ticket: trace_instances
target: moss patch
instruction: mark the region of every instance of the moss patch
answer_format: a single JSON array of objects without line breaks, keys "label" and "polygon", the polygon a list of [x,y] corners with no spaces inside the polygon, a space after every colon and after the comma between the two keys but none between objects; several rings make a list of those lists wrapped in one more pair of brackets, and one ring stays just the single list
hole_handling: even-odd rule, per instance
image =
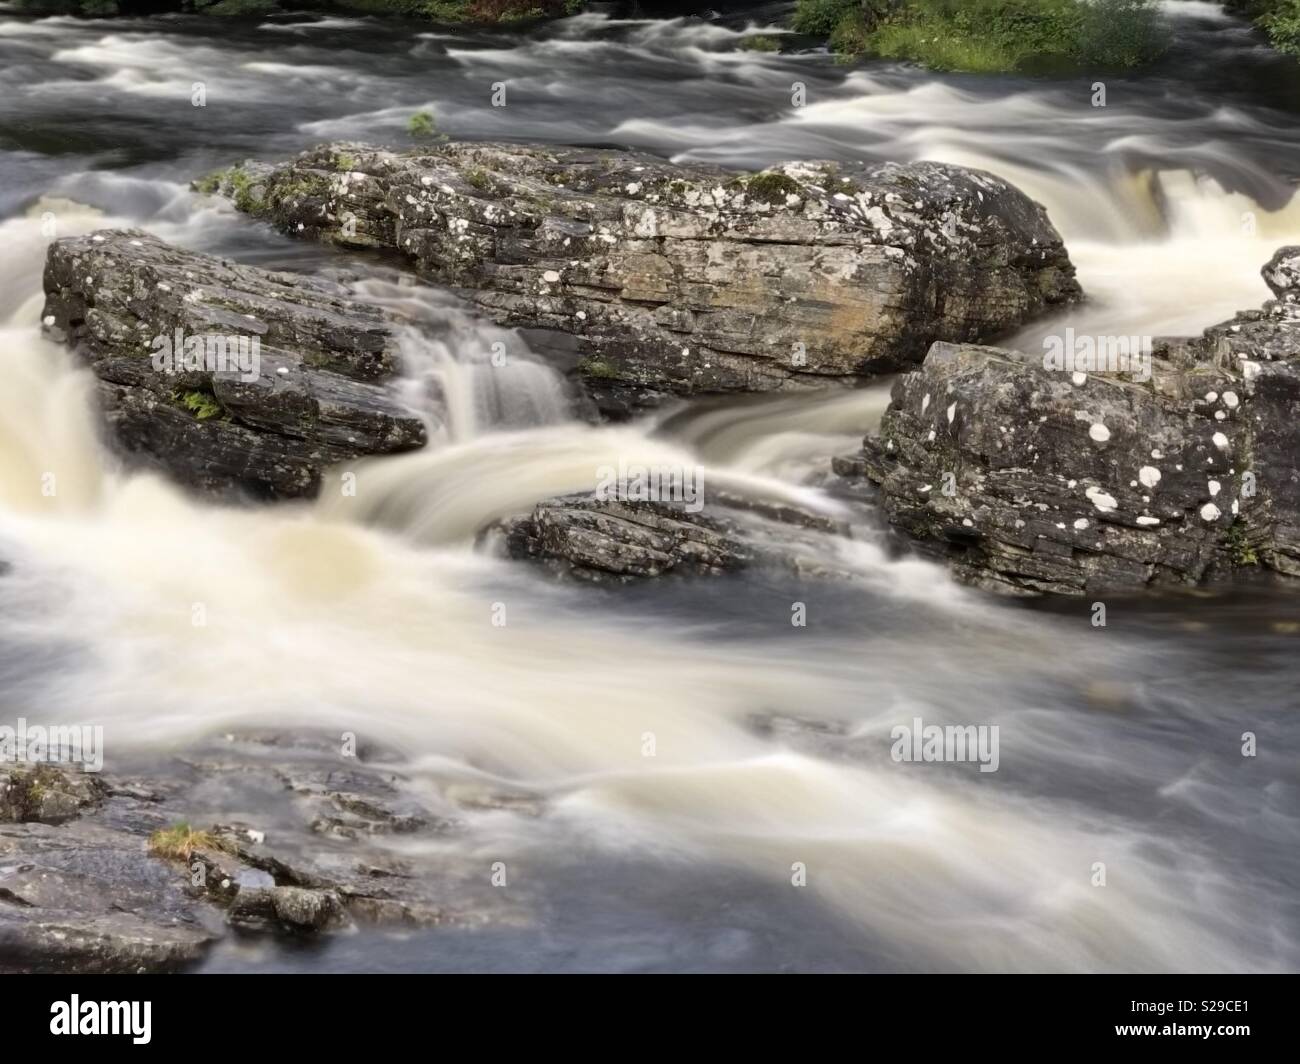
[{"label": "moss patch", "polygon": [[802,189],[798,183],[783,173],[775,172],[765,172],[749,178],[744,184],[745,190],[751,198],[774,205],[785,205],[788,195],[801,195]]},{"label": "moss patch", "polygon": [[612,364],[604,360],[596,358],[583,358],[578,364],[577,369],[585,376],[601,379],[619,379],[621,375],[618,369]]},{"label": "moss patch", "polygon": [[1255,566],[1259,564],[1258,554],[1254,546],[1249,540],[1248,531],[1241,520],[1237,520],[1228,530],[1225,539],[1225,544],[1235,564],[1239,566]]}]

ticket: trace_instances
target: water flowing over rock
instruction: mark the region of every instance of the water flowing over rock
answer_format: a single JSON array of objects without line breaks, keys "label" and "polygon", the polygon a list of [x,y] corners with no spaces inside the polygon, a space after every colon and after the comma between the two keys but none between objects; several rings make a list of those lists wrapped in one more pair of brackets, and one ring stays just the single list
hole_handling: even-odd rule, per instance
[{"label": "water flowing over rock", "polygon": [[702,576],[736,572],[757,565],[814,575],[829,575],[836,569],[832,561],[811,565],[793,549],[810,534],[827,533],[844,536],[850,530],[844,523],[792,505],[715,493],[712,502],[698,509],[675,502],[615,498],[599,499],[590,494],[574,494],[540,502],[530,513],[502,521],[489,531],[503,534],[505,550],[513,558],[536,560],[558,575],[594,583],[618,583],[668,574]]},{"label": "water flowing over rock", "polygon": [[1165,583],[1195,583],[1261,564],[1284,574],[1300,576],[1300,269],[1300,247],[1280,250],[1263,272],[1278,299],[1209,329],[1198,339],[1157,341],[1150,362],[1150,377],[1045,367],[1045,357],[986,347],[936,343],[919,369],[898,379],[878,436],[867,437],[861,454],[837,460],[836,472],[877,482],[891,522],[911,536],[941,548],[958,574],[977,584],[1010,591],[1078,593]]},{"label": "water flowing over rock", "polygon": [[424,444],[425,424],[393,397],[383,384],[395,372],[397,343],[381,311],[357,301],[346,288],[322,279],[267,271],[175,248],[142,231],[106,231],[56,241],[49,248],[44,278],[46,298],[43,321],[47,334],[70,343],[92,365],[113,444],[118,450],[197,489],[281,498],[315,494],[323,468],[351,457],[404,450]]},{"label": "water flowing over rock", "polygon": [[575,370],[608,416],[618,417],[670,395],[774,390],[855,379],[917,363],[932,341],[986,339],[1080,293],[1068,255],[1042,207],[992,174],[934,163],[878,164],[789,163],[762,174],[737,173],[625,151],[496,144],[444,143],[404,153],[351,144],[321,146],[285,164],[246,163],[197,187],[223,191],[242,209],[288,232],[356,248],[398,249],[425,278],[453,287],[500,324],[544,331],[529,342]]}]

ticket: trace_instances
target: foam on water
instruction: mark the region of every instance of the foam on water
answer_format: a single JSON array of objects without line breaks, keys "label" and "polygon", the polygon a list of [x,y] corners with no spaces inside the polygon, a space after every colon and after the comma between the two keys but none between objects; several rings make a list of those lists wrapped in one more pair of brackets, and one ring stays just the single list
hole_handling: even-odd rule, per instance
[{"label": "foam on water", "polygon": [[[404,395],[438,422],[431,448],[356,464],[356,497],[327,488],[318,503],[249,510],[199,501],[155,476],[124,473],[98,443],[89,371],[38,334],[44,211],[55,214],[61,235],[100,225],[139,224],[183,245],[287,256],[261,228],[147,171],[68,175],[25,217],[0,221],[0,553],[14,568],[0,579],[0,665],[8,707],[102,724],[111,749],[174,751],[209,733],[246,725],[367,732],[408,756],[401,769],[433,787],[486,778],[551,798],[544,817],[483,816],[468,837],[426,844],[514,854],[542,869],[582,844],[677,865],[735,867],[789,891],[793,864],[807,867],[809,894],[870,938],[879,967],[1014,970],[1265,970],[1296,967],[1297,945],[1280,872],[1243,879],[1222,856],[1224,824],[1256,846],[1294,853],[1297,831],[1284,776],[1255,786],[1204,753],[1205,736],[1240,732],[1232,706],[1284,704],[1268,669],[1236,674],[1230,698],[1208,697],[1202,650],[1140,632],[1108,639],[1077,616],[1025,612],[956,587],[939,565],[898,555],[853,505],[822,490],[826,462],[876,426],[888,397],[881,388],[677,409],[632,425],[595,427],[572,421],[565,384],[514,333],[482,324],[446,294],[372,278],[357,293],[403,316]],[[454,49],[441,70],[516,68],[567,111],[494,113],[486,101],[450,113],[482,136],[543,128],[604,141],[620,139],[729,163],[800,156],[938,158],[996,170],[1047,204],[1096,300],[1068,320],[1105,332],[1192,330],[1262,298],[1258,266],[1300,227],[1276,178],[1231,151],[1234,136],[1268,137],[1273,116],[1230,107],[1198,111],[1195,139],[1177,118],[1118,110],[1104,116],[1025,82],[1005,91],[888,68],[820,76],[824,92],[795,115],[785,105],[792,70],[816,71],[811,59],[722,52],[737,31],[688,21],[623,23],[583,15],[507,47]],[[853,574],[854,580],[783,582],[773,575],[610,597],[556,586],[475,544],[484,525],[560,493],[591,490],[598,466],[620,461],[703,465],[706,487],[782,500],[855,521],[856,536],[794,546]],[[288,25],[295,49],[235,64],[219,41],[68,26],[83,41],[52,50],[54,92],[164,96],[166,80],[213,68],[216,98],[265,101],[305,76],[338,106],[282,119],[311,133],[405,120],[407,97],[381,102],[399,75],[379,72],[365,99],[338,102],[370,74],[343,75],[300,40],[351,19]],[[773,104],[694,118],[680,101],[649,116],[631,113],[638,84],[603,112],[571,103],[597,61],[670,72],[692,101],[770,86]],[[889,759],[889,728],[913,719],[998,724],[1004,743],[997,785],[964,766],[900,765]],[[39,41],[53,23],[0,23],[0,35]],[[755,718],[796,720],[788,743],[755,726]],[[809,606],[808,628],[788,623],[795,598]],[[1106,889],[1089,883],[1095,861],[1113,870]],[[97,82],[60,81],[70,67],[94,72]],[[1098,708],[1118,685],[1127,711]]]}]

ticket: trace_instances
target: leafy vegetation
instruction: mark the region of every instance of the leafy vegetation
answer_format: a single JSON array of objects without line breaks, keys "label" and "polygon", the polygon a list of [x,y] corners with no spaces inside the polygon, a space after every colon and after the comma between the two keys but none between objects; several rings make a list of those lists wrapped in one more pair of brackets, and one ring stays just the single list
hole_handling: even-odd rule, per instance
[{"label": "leafy vegetation", "polygon": [[1227,7],[1252,19],[1270,38],[1274,46],[1280,51],[1300,57],[1300,0],[1228,0]]},{"label": "leafy vegetation", "polygon": [[1100,70],[1129,68],[1157,57],[1167,45],[1165,29],[1154,0],[799,0],[792,25],[800,32],[827,36],[829,46],[843,57],[869,54],[920,62],[935,69],[976,72]]},{"label": "leafy vegetation", "polygon": [[743,37],[740,42],[740,48],[747,51],[764,52],[777,52],[781,49],[779,40],[775,36],[758,34]]},{"label": "leafy vegetation", "polygon": [[180,395],[179,400],[182,406],[193,413],[198,420],[206,420],[220,416],[225,412],[213,394],[200,391],[189,391]]},{"label": "leafy vegetation", "polygon": [[436,121],[431,113],[427,111],[421,111],[412,115],[407,124],[407,130],[410,136],[417,139],[425,139],[434,137],[437,133]]}]

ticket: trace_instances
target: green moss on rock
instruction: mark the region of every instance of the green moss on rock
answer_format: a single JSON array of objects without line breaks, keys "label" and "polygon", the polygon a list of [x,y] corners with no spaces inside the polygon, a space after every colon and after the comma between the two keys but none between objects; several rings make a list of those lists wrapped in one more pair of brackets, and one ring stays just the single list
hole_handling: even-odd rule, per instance
[{"label": "green moss on rock", "polygon": [[753,199],[775,205],[785,205],[788,195],[801,195],[802,189],[798,183],[783,173],[775,172],[765,172],[753,176],[744,183],[745,191]]}]

